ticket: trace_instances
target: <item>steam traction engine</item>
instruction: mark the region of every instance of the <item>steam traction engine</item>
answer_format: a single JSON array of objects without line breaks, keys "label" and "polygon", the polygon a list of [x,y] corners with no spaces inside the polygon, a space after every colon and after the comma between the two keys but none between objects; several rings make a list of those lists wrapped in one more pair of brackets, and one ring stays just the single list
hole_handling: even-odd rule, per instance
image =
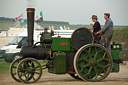
[{"label": "steam traction engine", "polygon": [[31,8],[27,8],[27,17],[28,29],[27,27],[28,33],[28,44],[27,46],[23,46],[21,52],[22,58],[16,59],[16,60],[12,62],[10,69],[11,77],[12,75],[13,79],[19,82],[29,83],[33,83],[39,80],[42,74],[42,70],[47,69],[49,73],[60,74],[68,74],[72,77],[76,79],[82,80],[93,81],[93,82],[100,81],[104,79],[108,76],[110,72],[119,72],[119,53],[121,50],[121,45],[112,45],[112,51],[110,56],[110,54],[106,48],[98,44],[93,44],[93,37],[92,33],[88,30],[84,28],[80,28],[74,31],[71,37],[71,38],[54,37],[54,38],[51,36],[55,34],[53,32],[49,33],[46,29],[41,33],[40,42],[33,44],[34,26],[34,13],[35,9]]}]

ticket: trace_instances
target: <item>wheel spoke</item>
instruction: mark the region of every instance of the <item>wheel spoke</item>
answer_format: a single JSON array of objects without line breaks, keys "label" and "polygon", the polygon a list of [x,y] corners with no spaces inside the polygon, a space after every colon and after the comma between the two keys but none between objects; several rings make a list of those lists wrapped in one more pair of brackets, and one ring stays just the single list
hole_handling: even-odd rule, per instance
[{"label": "wheel spoke", "polygon": [[82,75],[85,77],[89,75],[87,72],[86,74]]},{"label": "wheel spoke", "polygon": [[97,51],[94,57],[95,61],[96,60],[98,53]]},{"label": "wheel spoke", "polygon": [[103,58],[99,59],[96,61],[99,62],[105,59]]},{"label": "wheel spoke", "polygon": [[90,73],[92,69],[92,67],[90,67],[88,73],[84,74],[84,77],[90,74]]},{"label": "wheel spoke", "polygon": [[91,48],[90,47],[88,52],[91,52]]},{"label": "wheel spoke", "polygon": [[13,75],[16,75],[16,73],[13,73]]},{"label": "wheel spoke", "polygon": [[92,79],[90,75],[89,73],[89,79]]},{"label": "wheel spoke", "polygon": [[38,66],[37,66],[32,69],[34,70],[38,68],[40,67]]},{"label": "wheel spoke", "polygon": [[98,64],[97,67],[104,68],[104,66]]},{"label": "wheel spoke", "polygon": [[78,65],[81,69],[83,66],[79,65]]},{"label": "wheel spoke", "polygon": [[90,67],[88,73],[89,75],[92,69],[92,67]]},{"label": "wheel spoke", "polygon": [[95,51],[97,52],[97,47],[95,47]]},{"label": "wheel spoke", "polygon": [[83,53],[81,56],[83,57],[80,59],[87,61],[85,62],[89,62],[88,58],[87,60],[88,56],[87,58],[84,58]]},{"label": "wheel spoke", "polygon": [[95,79],[96,80],[97,80],[98,74],[96,74]]},{"label": "wheel spoke", "polygon": [[34,67],[34,62],[32,60],[30,63],[31,68],[32,67]]},{"label": "wheel spoke", "polygon": [[24,63],[26,67],[27,68],[28,68],[28,64],[29,63],[25,62]]},{"label": "wheel spoke", "polygon": [[104,59],[107,53],[105,52],[103,56]]},{"label": "wheel spoke", "polygon": [[84,66],[82,67],[84,68],[89,67],[91,65],[87,64]]},{"label": "wheel spoke", "polygon": [[88,52],[88,56],[91,60],[92,59],[91,50],[91,48],[89,48]]},{"label": "wheel spoke", "polygon": [[99,76],[104,77],[104,75],[99,74]]},{"label": "wheel spoke", "polygon": [[96,66],[94,69],[94,70],[96,74],[95,76],[95,80],[97,80],[98,73],[97,68]]},{"label": "wheel spoke", "polygon": [[110,62],[110,60],[106,58],[104,58],[104,60]]},{"label": "wheel spoke", "polygon": [[33,73],[39,74],[41,73],[35,72]]},{"label": "wheel spoke", "polygon": [[103,60],[104,60],[104,59],[106,55],[106,53],[104,53],[103,58],[97,60],[97,62],[99,62]]},{"label": "wheel spoke", "polygon": [[103,68],[109,67],[111,65],[109,64],[104,66],[98,65],[98,67]]},{"label": "wheel spoke", "polygon": [[110,64],[103,66],[105,68],[110,66]]},{"label": "wheel spoke", "polygon": [[25,73],[21,73],[20,77],[21,75],[21,77],[24,76],[26,77],[26,73],[24,72]]},{"label": "wheel spoke", "polygon": [[95,67],[94,70],[96,73],[97,74],[98,74],[97,67]]},{"label": "wheel spoke", "polygon": [[83,69],[90,66],[91,65],[87,64],[83,66],[78,65],[81,67],[81,71],[82,73]]},{"label": "wheel spoke", "polygon": [[89,51],[88,55],[89,59],[93,59],[91,53]]},{"label": "wheel spoke", "polygon": [[24,75],[27,80],[27,77],[25,73]]},{"label": "wheel spoke", "polygon": [[29,72],[25,78],[27,79],[24,81],[28,81],[29,79]]},{"label": "wheel spoke", "polygon": [[20,72],[24,71],[28,71],[28,69],[26,69],[23,67],[21,67],[20,70]]},{"label": "wheel spoke", "polygon": [[84,68],[81,68],[80,72],[82,73]]},{"label": "wheel spoke", "polygon": [[35,71],[39,71],[41,69],[39,68],[37,69],[35,69]]},{"label": "wheel spoke", "polygon": [[83,60],[87,62],[88,62],[90,61],[86,58],[82,58],[77,61],[82,61]]},{"label": "wheel spoke", "polygon": [[32,77],[35,82],[35,80],[34,75],[33,77]]}]

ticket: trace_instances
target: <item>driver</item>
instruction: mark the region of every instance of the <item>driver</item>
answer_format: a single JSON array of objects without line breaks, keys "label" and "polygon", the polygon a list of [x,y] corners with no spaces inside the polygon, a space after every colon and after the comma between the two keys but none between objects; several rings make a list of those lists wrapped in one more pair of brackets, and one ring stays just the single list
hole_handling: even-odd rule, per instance
[{"label": "driver", "polygon": [[101,27],[99,21],[98,23],[98,19],[96,15],[92,15],[92,20],[94,23],[95,24],[91,27],[87,29],[89,30],[93,30],[94,39],[94,43],[95,43],[99,44],[100,38],[100,37],[101,36],[97,35],[94,34],[101,30]]}]

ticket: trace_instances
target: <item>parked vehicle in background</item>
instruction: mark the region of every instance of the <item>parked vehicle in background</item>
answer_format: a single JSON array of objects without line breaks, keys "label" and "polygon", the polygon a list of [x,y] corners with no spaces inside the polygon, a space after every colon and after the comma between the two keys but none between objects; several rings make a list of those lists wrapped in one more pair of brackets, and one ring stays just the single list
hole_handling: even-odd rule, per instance
[{"label": "parked vehicle in background", "polygon": [[[21,48],[23,45],[27,45],[27,31],[23,31],[25,32],[22,32],[18,35],[8,44],[4,46],[0,49],[0,59],[3,59],[7,62],[11,62],[16,59],[20,57],[21,55],[20,54]],[[71,34],[75,31],[73,30],[54,30],[54,36],[52,37],[59,37],[57,36],[62,37],[71,37]],[[34,43],[38,42],[40,39],[40,33],[44,31],[42,30],[35,30],[34,33]],[[48,31],[50,31],[49,29]]]}]

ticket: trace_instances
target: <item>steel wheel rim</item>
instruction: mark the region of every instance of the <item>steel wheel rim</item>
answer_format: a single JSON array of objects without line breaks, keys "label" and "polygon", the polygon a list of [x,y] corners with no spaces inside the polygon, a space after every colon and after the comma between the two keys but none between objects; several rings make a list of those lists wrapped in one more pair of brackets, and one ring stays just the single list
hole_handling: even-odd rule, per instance
[{"label": "steel wheel rim", "polygon": [[10,68],[10,72],[11,76],[15,81],[20,82],[21,82],[18,77],[17,75],[17,71],[16,73],[18,63],[23,59],[21,58],[19,58],[15,60],[11,63]]},{"label": "steel wheel rim", "polygon": [[[23,60],[18,64],[17,71],[17,73],[20,80],[25,83],[33,83],[39,80],[42,75],[42,68],[40,64],[36,59],[31,58],[27,58]],[[31,65],[34,64],[34,67]],[[25,63],[28,62],[30,63]]]},{"label": "steel wheel rim", "polygon": [[[112,59],[110,54],[107,49],[101,46],[102,45],[94,44],[88,44],[90,45],[86,45],[79,49],[76,54],[74,60],[74,67],[77,74],[84,80],[96,82],[96,81],[100,81],[104,79],[108,76],[111,71],[113,63],[112,65]],[[100,48],[103,50],[97,50],[98,52],[98,53],[96,52],[94,53],[90,50],[93,48],[94,49],[93,47],[96,47],[95,50],[97,49]],[[102,54],[103,56],[99,58],[97,58],[101,55],[101,51],[103,53],[104,51],[104,54]],[[86,57],[83,58],[83,54],[85,56],[86,54]],[[86,50],[87,48],[88,50],[87,52]],[[88,49],[90,47],[91,49]],[[93,57],[91,56],[94,55]],[[85,54],[84,53],[85,51]]]}]

